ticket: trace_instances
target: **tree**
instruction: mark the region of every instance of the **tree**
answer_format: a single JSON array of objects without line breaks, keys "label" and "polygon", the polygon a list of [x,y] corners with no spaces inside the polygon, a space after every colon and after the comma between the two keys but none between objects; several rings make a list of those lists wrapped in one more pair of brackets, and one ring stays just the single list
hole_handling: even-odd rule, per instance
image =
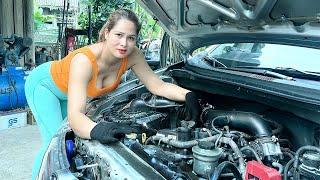
[{"label": "tree", "polygon": [[[142,26],[139,39],[143,39],[150,38],[150,39],[157,38],[162,29],[157,25],[155,20],[133,0],[90,0],[86,2],[91,5],[92,9],[92,26],[93,30],[92,32],[94,41],[98,40],[98,33],[108,18],[110,14],[117,9],[121,8],[132,9],[137,15],[139,17],[142,24]],[[89,23],[88,20],[88,12],[82,12],[79,16],[79,24],[82,29],[88,28]]]},{"label": "tree", "polygon": [[[154,39],[161,38],[162,36],[162,28],[157,24],[157,20],[155,19],[149,14],[137,3],[135,3],[134,6],[134,10],[138,17],[139,17],[142,28],[141,27],[140,35],[142,39]],[[142,20],[143,18],[143,22]]]}]

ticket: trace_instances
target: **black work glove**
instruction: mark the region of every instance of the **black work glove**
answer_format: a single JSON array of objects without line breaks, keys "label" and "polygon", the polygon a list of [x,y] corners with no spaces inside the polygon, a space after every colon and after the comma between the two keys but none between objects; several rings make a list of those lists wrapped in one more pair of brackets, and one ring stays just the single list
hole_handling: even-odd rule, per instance
[{"label": "black work glove", "polygon": [[197,124],[200,123],[200,112],[201,110],[199,102],[197,96],[194,92],[188,92],[186,95],[185,99],[184,116],[186,121],[195,121]]},{"label": "black work glove", "polygon": [[91,130],[90,135],[91,139],[93,140],[97,140],[102,143],[104,144],[108,144],[117,142],[119,139],[123,138],[125,134],[128,134],[133,132],[137,133],[138,131],[134,128],[130,126],[127,124],[115,122],[109,122],[103,121],[99,123]]}]

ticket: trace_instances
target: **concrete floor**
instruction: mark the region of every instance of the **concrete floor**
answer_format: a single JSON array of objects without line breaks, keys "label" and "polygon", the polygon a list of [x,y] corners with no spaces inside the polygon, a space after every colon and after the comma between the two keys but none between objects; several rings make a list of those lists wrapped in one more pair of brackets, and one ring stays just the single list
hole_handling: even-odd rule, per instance
[{"label": "concrete floor", "polygon": [[41,145],[40,134],[38,129],[36,125],[26,125],[28,126],[13,129],[3,130],[0,131],[0,179],[13,180],[27,180],[31,179],[31,172],[34,159]]}]

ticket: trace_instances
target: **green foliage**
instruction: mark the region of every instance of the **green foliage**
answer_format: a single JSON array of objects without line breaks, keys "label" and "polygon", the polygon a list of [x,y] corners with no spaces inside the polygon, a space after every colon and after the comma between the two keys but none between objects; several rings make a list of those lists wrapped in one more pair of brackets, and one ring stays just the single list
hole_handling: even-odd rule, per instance
[{"label": "green foliage", "polygon": [[[124,0],[89,0],[89,4],[91,5],[92,9],[92,15],[91,19],[92,23],[92,35],[95,42],[98,38],[98,34],[100,30],[108,18],[111,13],[115,10],[120,8],[124,8],[131,9],[133,4],[133,2],[132,1]],[[79,16],[79,26],[84,29],[89,27],[88,13],[86,12],[82,12]]]},{"label": "green foliage", "polygon": [[142,26],[140,33],[141,40],[142,39],[152,39],[161,38],[162,32],[162,28],[158,25],[156,20],[148,13],[137,3],[135,3],[134,10],[135,14],[136,13],[140,20],[140,22]]},{"label": "green foliage", "polygon": [[[133,0],[89,0],[88,5],[90,4],[92,8],[92,17],[91,17],[93,32],[92,31],[94,41],[97,41],[99,31],[107,20],[110,14],[117,9],[122,8],[131,9],[136,13],[140,20],[142,27],[140,33],[140,39],[146,39],[148,38],[153,39],[158,37],[161,32],[161,27],[156,24],[154,19],[146,12]],[[88,12],[82,12],[78,18],[79,26],[84,29],[88,27],[89,24],[88,19]]]},{"label": "green foliage", "polygon": [[34,26],[36,31],[46,22],[53,19],[53,16],[47,15],[42,15],[42,10],[36,6],[34,8]]}]

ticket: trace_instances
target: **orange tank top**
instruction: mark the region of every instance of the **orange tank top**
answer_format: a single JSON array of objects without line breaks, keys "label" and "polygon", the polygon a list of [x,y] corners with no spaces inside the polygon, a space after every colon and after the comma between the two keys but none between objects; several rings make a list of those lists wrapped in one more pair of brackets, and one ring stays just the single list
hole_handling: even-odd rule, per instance
[{"label": "orange tank top", "polygon": [[121,65],[119,70],[117,74],[117,78],[115,82],[110,86],[106,87],[100,89],[96,87],[97,81],[98,71],[98,67],[94,53],[87,47],[83,47],[72,52],[65,57],[59,61],[54,61],[52,62],[50,70],[53,80],[60,90],[66,93],[68,92],[68,88],[69,74],[71,61],[76,54],[81,53],[85,54],[88,58],[91,61],[93,70],[92,73],[92,77],[88,84],[87,89],[87,96],[92,97],[96,97],[101,95],[112,91],[116,89],[120,83],[121,79],[121,77],[126,70],[127,62],[128,64],[128,59],[126,58],[122,59]]}]

